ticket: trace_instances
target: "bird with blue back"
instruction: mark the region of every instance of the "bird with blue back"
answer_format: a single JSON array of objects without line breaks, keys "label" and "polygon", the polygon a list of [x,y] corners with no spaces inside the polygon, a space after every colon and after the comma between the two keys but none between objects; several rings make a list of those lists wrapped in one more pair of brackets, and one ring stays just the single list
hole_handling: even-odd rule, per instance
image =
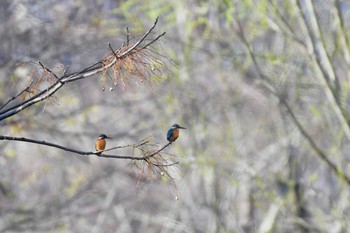
[{"label": "bird with blue back", "polygon": [[108,135],[102,134],[100,135],[99,136],[95,144],[95,148],[97,152],[100,152],[95,154],[100,155],[102,155],[100,154],[103,153],[98,151],[103,151],[105,149],[106,145],[106,140],[107,138],[110,139],[112,138],[107,136]]},{"label": "bird with blue back", "polygon": [[183,127],[178,124],[173,124],[171,128],[168,130],[167,135],[167,140],[171,143],[175,141],[179,136],[179,129],[187,129]]}]

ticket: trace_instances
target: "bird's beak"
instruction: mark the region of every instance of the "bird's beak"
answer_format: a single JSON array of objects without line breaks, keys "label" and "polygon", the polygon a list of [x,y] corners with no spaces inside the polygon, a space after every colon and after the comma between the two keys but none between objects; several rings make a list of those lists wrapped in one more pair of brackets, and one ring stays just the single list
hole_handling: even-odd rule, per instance
[{"label": "bird's beak", "polygon": [[178,128],[183,129],[187,129],[185,127],[181,127],[181,126]]},{"label": "bird's beak", "polygon": [[113,138],[107,136],[106,138],[111,139]]}]

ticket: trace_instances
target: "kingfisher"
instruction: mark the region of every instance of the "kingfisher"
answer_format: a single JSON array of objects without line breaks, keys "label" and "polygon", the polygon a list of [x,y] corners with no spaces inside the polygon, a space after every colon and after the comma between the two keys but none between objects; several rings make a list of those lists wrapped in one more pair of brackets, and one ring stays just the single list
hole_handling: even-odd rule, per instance
[{"label": "kingfisher", "polygon": [[[106,141],[107,137],[108,139],[112,139],[104,134],[102,134],[100,135],[99,136],[95,144],[95,147],[96,151],[103,151],[105,149],[106,145]],[[100,153],[95,153],[98,155],[99,155],[103,152],[98,152]]]},{"label": "kingfisher", "polygon": [[171,128],[168,130],[167,135],[167,140],[171,143],[175,141],[179,136],[179,129],[187,129],[183,127],[178,124],[173,124]]}]

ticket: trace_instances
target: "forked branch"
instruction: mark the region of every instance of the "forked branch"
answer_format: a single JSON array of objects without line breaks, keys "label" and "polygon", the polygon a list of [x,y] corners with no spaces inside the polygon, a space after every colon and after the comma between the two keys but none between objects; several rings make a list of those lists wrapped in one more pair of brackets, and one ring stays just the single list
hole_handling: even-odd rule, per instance
[{"label": "forked branch", "polygon": [[[149,77],[153,74],[157,75],[157,70],[153,70],[153,63],[157,63],[160,61],[145,51],[150,46],[159,40],[163,36],[165,35],[165,32],[159,35],[154,39],[150,39],[150,42],[144,45],[144,41],[148,38],[158,23],[158,17],[151,28],[138,40],[131,46],[127,43],[123,43],[120,49],[116,51],[113,51],[102,60],[81,71],[68,75],[64,74],[60,78],[49,69],[41,63],[38,64],[44,69],[44,71],[54,76],[56,80],[46,88],[42,90],[38,90],[33,96],[24,101],[9,107],[5,108],[10,102],[18,97],[22,93],[20,93],[6,102],[0,109],[0,121],[4,120],[37,103],[43,101],[53,95],[66,84],[77,80],[86,78],[101,73],[106,74],[111,68],[117,77],[118,72],[123,72],[124,76],[140,76],[142,81],[145,77]],[[138,65],[143,65],[143,67],[139,69]],[[129,41],[129,35],[127,35],[127,41]],[[21,92],[27,91],[25,90]]]}]

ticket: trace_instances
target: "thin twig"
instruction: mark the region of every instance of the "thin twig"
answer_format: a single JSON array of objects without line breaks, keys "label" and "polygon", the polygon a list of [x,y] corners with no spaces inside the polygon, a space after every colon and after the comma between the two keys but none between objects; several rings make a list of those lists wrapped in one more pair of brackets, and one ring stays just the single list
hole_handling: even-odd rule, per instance
[{"label": "thin twig", "polygon": [[[103,154],[99,155],[100,157],[111,158],[129,159],[134,160],[146,160],[152,157],[153,157],[158,154],[171,144],[170,141],[169,143],[165,145],[161,148],[157,150],[156,151],[144,156],[127,156],[113,155]],[[1,136],[0,138],[1,140]]]},{"label": "thin twig", "polygon": [[160,39],[158,38],[160,38],[166,34],[166,32],[164,32],[158,36],[150,42],[141,48],[141,49],[145,49],[146,48],[152,44],[156,41]]},{"label": "thin twig", "polygon": [[15,96],[12,97],[3,104],[0,108],[0,110],[4,108],[6,106],[12,101],[16,99],[25,92],[29,90],[29,88],[33,85],[34,81],[33,79],[32,79],[30,84],[27,86]]},{"label": "thin twig", "polygon": [[108,45],[115,57],[117,57],[117,55],[112,47],[110,43],[108,43]]},{"label": "thin twig", "polygon": [[69,65],[67,65],[63,72],[63,76],[65,76],[67,71],[68,71],[69,67]]},{"label": "thin twig", "polygon": [[126,27],[127,37],[127,44],[125,45],[129,46],[130,36],[129,29],[130,28]]},{"label": "thin twig", "polygon": [[96,69],[101,68],[103,63],[101,62],[103,61],[99,61],[95,63],[86,68],[81,71],[71,75],[71,76],[86,73],[84,72],[89,72]]},{"label": "thin twig", "polygon": [[111,151],[117,149],[121,149],[130,147],[137,148],[146,144],[150,142],[149,141],[145,141],[140,143],[135,145],[136,144],[131,144],[122,146],[118,146],[103,150],[104,151],[98,151],[100,152],[104,152]]},{"label": "thin twig", "polygon": [[[144,41],[147,37],[152,31],[154,29],[158,22],[159,17],[157,17],[152,27],[142,36],[140,40],[135,43],[135,44],[118,56],[120,58],[126,55],[131,52]],[[158,39],[162,36],[165,35],[165,32],[161,34],[162,35],[157,37]],[[148,45],[150,45],[149,43]]]},{"label": "thin twig", "polygon": [[178,162],[180,161],[176,161],[176,162],[169,164],[155,164],[157,163],[149,162],[149,163],[157,167],[168,167],[173,166],[180,163]]},{"label": "thin twig", "polygon": [[60,82],[61,82],[60,78],[53,72],[48,68],[49,67],[44,66],[40,61],[38,62],[41,67],[46,70],[50,73]]}]

